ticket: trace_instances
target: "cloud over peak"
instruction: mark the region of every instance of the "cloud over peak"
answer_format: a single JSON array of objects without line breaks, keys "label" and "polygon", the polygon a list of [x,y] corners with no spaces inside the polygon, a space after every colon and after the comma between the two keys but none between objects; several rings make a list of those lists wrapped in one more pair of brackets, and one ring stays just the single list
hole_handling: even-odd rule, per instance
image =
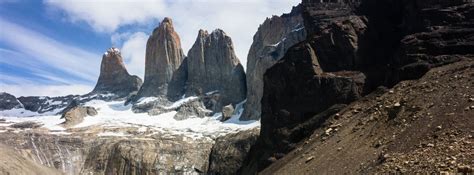
[{"label": "cloud over peak", "polygon": [[[170,17],[174,19],[175,28],[180,36],[182,41],[182,47],[186,53],[194,42],[197,33],[199,29],[205,29],[211,31],[217,28],[223,29],[227,34],[233,38],[236,53],[244,66],[246,66],[246,59],[248,50],[253,40],[253,36],[261,23],[268,17],[281,14],[290,11],[293,6],[298,4],[299,0],[175,0],[171,1],[167,0],[116,0],[94,1],[90,0],[80,1],[46,0],[44,2],[47,6],[64,11],[71,22],[85,22],[97,32],[117,33],[118,30],[126,26],[137,25],[157,24],[159,19],[166,17]],[[138,31],[128,30],[132,33],[145,31]]]}]

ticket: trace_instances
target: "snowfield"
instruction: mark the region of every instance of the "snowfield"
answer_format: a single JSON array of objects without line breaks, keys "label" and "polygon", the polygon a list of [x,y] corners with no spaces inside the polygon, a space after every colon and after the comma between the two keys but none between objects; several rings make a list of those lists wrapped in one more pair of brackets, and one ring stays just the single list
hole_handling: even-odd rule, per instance
[{"label": "snowfield", "polygon": [[[218,113],[211,117],[207,117],[203,118],[193,117],[183,120],[177,120],[173,118],[177,112],[174,111],[155,116],[150,116],[146,113],[134,113],[132,110],[132,105],[124,105],[124,101],[112,101],[108,102],[100,100],[91,100],[84,105],[93,107],[98,111],[98,115],[85,117],[83,122],[73,127],[74,128],[98,127],[110,128],[137,127],[139,132],[151,131],[156,132],[190,136],[195,137],[215,137],[244,130],[260,127],[260,121],[238,121],[243,109],[243,102],[237,105],[235,115],[230,119],[224,122],[220,122],[221,113]],[[13,123],[28,121],[34,121],[44,124],[43,127],[48,129],[53,132],[58,132],[64,134],[68,134],[65,128],[59,125],[65,120],[60,118],[60,115],[39,115],[30,111],[26,111],[23,109],[12,109],[14,110],[0,111],[0,118],[6,119],[6,123],[0,123],[0,126],[7,126]],[[197,97],[189,97],[176,102],[168,107],[175,108],[181,105],[185,102],[195,99]],[[113,133],[109,132],[99,133],[98,136],[127,136],[127,134],[121,133]],[[143,99],[144,102],[149,100]]]}]

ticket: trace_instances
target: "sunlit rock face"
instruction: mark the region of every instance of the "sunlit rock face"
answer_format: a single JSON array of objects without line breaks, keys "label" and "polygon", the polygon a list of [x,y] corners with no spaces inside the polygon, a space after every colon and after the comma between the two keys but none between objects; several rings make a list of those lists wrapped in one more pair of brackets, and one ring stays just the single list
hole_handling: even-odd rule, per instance
[{"label": "sunlit rock face", "polygon": [[274,16],[265,20],[260,26],[254,36],[252,44],[247,57],[247,100],[242,118],[242,120],[252,120],[259,119],[261,114],[261,101],[263,93],[263,76],[267,69],[274,65],[277,61],[281,59],[289,48],[295,44],[305,39],[306,33],[303,24],[302,12],[300,4],[292,9],[291,13],[278,16]]},{"label": "sunlit rock face", "polygon": [[246,78],[244,70],[234,52],[234,47],[231,38],[223,31],[218,29],[209,34],[207,31],[201,30],[199,31],[198,36],[194,44],[188,53],[187,62],[187,79],[186,96],[198,95],[209,92],[218,91],[219,95],[213,108],[214,111],[221,110],[223,106],[230,104],[235,105],[245,99],[246,89]]},{"label": "sunlit rock face", "polygon": [[147,41],[145,61],[145,72],[144,83],[137,95],[139,97],[162,96],[167,94],[168,85],[172,78],[174,73],[179,67],[184,59],[184,55],[181,46],[180,38],[174,29],[172,20],[169,18],[164,18],[160,25],[153,32]]},{"label": "sunlit rock face", "polygon": [[104,54],[102,60],[99,78],[95,87],[92,93],[95,94],[113,94],[119,97],[125,97],[129,95],[134,92],[138,91],[142,84],[142,80],[138,77],[129,74],[125,67],[120,51],[116,48],[110,48]]}]

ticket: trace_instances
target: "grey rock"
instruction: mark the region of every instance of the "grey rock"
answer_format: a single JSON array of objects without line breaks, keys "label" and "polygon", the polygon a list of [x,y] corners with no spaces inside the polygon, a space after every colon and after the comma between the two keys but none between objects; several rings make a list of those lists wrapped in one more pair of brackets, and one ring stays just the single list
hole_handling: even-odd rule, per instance
[{"label": "grey rock", "polygon": [[186,83],[188,79],[188,77],[187,58],[185,58],[179,67],[175,72],[172,77],[172,79],[169,84],[168,87],[167,95],[168,99],[172,101],[176,101],[182,98],[185,93],[186,87]]},{"label": "grey rock", "polygon": [[96,85],[91,94],[113,94],[119,97],[127,97],[132,93],[138,91],[141,85],[142,85],[142,81],[139,77],[130,75],[126,69],[120,51],[116,48],[109,48],[103,56],[101,65],[100,74],[99,78]]},{"label": "grey rock", "polygon": [[201,100],[196,100],[191,102],[183,104],[183,105],[177,108],[177,113],[174,117],[174,119],[179,120],[183,120],[194,116],[195,117],[203,118],[210,115],[212,111],[207,110]]},{"label": "grey rock", "polygon": [[137,95],[137,100],[142,97],[159,96],[166,96],[167,94],[168,84],[172,79],[174,73],[180,66],[184,58],[184,55],[181,46],[180,38],[174,29],[172,21],[170,18],[164,18],[159,27],[155,28],[152,34],[147,41],[145,63],[145,73],[144,82]]},{"label": "grey rock", "polygon": [[217,138],[210,155],[209,167],[208,174],[236,174],[238,170],[248,153],[251,147],[256,141],[259,135],[259,129],[254,129],[252,130],[242,131],[237,133],[231,134]]},{"label": "grey rock", "polygon": [[37,96],[19,97],[18,99],[23,105],[25,109],[31,111],[41,113],[49,112],[53,112],[59,109],[62,109],[66,107],[74,100],[80,97],[76,95],[69,95],[67,96],[57,97]]},{"label": "grey rock", "polygon": [[186,94],[187,96],[198,95],[213,91],[217,91],[220,93],[220,97],[214,109],[221,109],[224,104],[237,104],[245,99],[246,91],[246,82],[245,73],[243,68],[235,54],[231,38],[218,28],[209,35],[207,31],[201,30],[199,32],[196,41],[188,53],[187,61],[188,75]]},{"label": "grey rock", "polygon": [[306,32],[303,25],[303,19],[301,15],[302,11],[300,5],[292,9],[291,13],[278,16],[274,16],[265,20],[263,24],[261,24],[258,30],[254,35],[253,42],[249,51],[247,59],[247,101],[241,120],[255,120],[260,118],[261,112],[261,103],[260,103],[263,93],[263,76],[267,69],[274,65],[277,61],[281,59],[290,47],[304,40],[306,36]]},{"label": "grey rock", "polygon": [[222,109],[222,116],[221,121],[223,122],[231,118],[234,112],[234,107],[230,104],[231,105],[224,106]]},{"label": "grey rock", "polygon": [[0,111],[3,110],[8,110],[16,108],[23,108],[23,105],[18,101],[16,97],[12,95],[5,92],[0,92]]}]

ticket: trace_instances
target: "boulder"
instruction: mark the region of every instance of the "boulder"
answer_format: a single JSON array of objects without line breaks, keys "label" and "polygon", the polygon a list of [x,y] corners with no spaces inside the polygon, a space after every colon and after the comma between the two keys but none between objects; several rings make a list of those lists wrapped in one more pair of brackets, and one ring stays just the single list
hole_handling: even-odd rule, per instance
[{"label": "boulder", "polygon": [[302,11],[301,4],[292,9],[291,13],[278,16],[272,16],[271,18],[267,18],[259,27],[253,38],[253,42],[250,48],[247,58],[247,68],[246,72],[247,78],[246,77],[247,85],[247,101],[245,105],[244,111],[240,119],[243,120],[255,120],[260,118],[261,112],[261,104],[260,102],[263,95],[263,76],[267,69],[274,65],[278,60],[282,58],[288,49],[295,44],[303,41],[306,37],[306,32],[303,25]]},{"label": "boulder", "polygon": [[244,69],[234,52],[234,49],[231,38],[221,30],[217,29],[210,34],[206,31],[202,30],[199,31],[196,41],[188,53],[187,61],[188,77],[186,92],[186,96],[200,95],[197,93],[206,93],[214,91],[217,91],[221,94],[219,100],[215,109],[221,109],[224,104],[237,104],[245,99],[246,91],[246,79]]},{"label": "boulder", "polygon": [[169,82],[172,80],[174,72],[178,70],[184,58],[184,55],[181,46],[180,38],[174,29],[172,20],[169,18],[164,18],[158,27],[154,29],[154,30],[147,42],[145,61],[145,73],[144,82],[137,95],[137,100],[142,97],[161,96],[166,96]]},{"label": "boulder", "polygon": [[223,122],[231,118],[234,112],[234,107],[230,104],[228,105],[223,107],[222,110],[222,116],[221,121]]},{"label": "boulder", "polygon": [[201,100],[195,100],[184,104],[180,106],[176,109],[177,113],[174,117],[174,119],[178,120],[182,120],[187,119],[191,117],[196,117],[203,118],[207,116],[210,116],[210,114],[212,111],[207,110]]},{"label": "boulder", "polygon": [[84,106],[75,106],[66,111],[65,112],[64,114],[60,117],[66,119],[64,120],[66,121],[61,124],[66,127],[70,127],[78,124],[82,122],[85,116],[94,116],[98,114],[96,110],[92,107]]},{"label": "boulder", "polygon": [[103,54],[99,78],[95,87],[91,93],[94,94],[112,94],[118,97],[127,97],[132,93],[138,91],[142,84],[142,80],[137,76],[133,76],[129,74],[125,67],[120,51],[116,48],[110,48]]},{"label": "boulder", "polygon": [[215,143],[213,146],[210,154],[208,174],[218,174],[227,175],[236,174],[239,168],[247,155],[249,151],[251,146],[255,143],[259,134],[259,129],[253,129],[251,130],[241,131],[237,133],[225,135],[217,138]]},{"label": "boulder", "polygon": [[5,92],[0,92],[0,111],[4,110],[8,110],[16,108],[23,108],[23,105],[18,101],[16,97],[12,95]]}]

